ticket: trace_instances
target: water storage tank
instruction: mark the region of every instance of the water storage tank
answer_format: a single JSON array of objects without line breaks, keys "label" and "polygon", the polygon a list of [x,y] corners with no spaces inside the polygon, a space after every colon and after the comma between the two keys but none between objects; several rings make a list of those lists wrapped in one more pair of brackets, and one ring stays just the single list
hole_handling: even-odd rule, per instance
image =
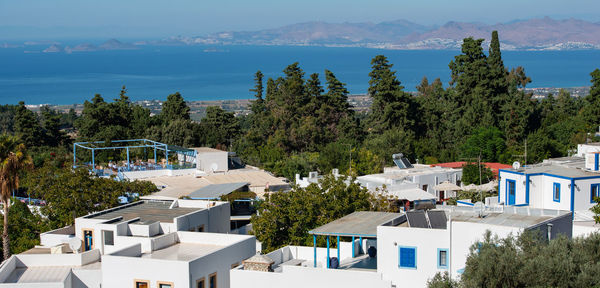
[{"label": "water storage tank", "polygon": [[337,269],[339,266],[339,261],[337,257],[331,257],[330,260],[330,268],[335,269]]}]

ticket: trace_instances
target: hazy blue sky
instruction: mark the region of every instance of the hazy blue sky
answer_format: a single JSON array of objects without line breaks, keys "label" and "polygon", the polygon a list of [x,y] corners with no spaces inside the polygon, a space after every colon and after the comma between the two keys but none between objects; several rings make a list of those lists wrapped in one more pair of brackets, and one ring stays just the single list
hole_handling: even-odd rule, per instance
[{"label": "hazy blue sky", "polygon": [[123,37],[136,38],[181,35],[191,36],[227,30],[253,30],[309,21],[348,22],[379,22],[389,20],[404,19],[423,24],[442,24],[448,21],[475,21],[489,23],[505,22],[511,20],[547,16],[558,18],[567,18],[571,17],[600,22],[600,1],[596,0],[423,0],[366,0],[362,1],[346,0],[124,0],[0,0],[0,40],[13,38],[17,36],[39,38],[73,37],[80,38],[109,37]]}]

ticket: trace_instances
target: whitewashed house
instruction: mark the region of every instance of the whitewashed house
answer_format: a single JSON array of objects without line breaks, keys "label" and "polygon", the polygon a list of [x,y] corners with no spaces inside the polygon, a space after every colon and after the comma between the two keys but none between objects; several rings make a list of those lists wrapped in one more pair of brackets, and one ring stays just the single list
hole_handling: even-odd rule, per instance
[{"label": "whitewashed house", "polygon": [[[415,211],[404,213],[356,212],[308,232],[316,239],[326,237],[329,243],[332,238],[340,242],[339,249],[296,246],[288,246],[265,255],[270,261],[262,261],[266,267],[256,267],[255,262],[248,266],[246,262],[231,271],[231,287],[264,287],[265,283],[274,287],[425,287],[427,280],[431,278],[438,272],[448,271],[455,278],[462,273],[471,246],[482,240],[486,230],[501,237],[518,234],[526,230],[536,230],[548,237],[552,238],[559,234],[571,237],[572,221],[570,212],[564,211],[533,209],[525,207],[489,208],[478,211],[472,207],[438,206],[439,210]],[[370,250],[374,257],[364,254]],[[336,257],[336,260],[328,261],[329,257]]]},{"label": "whitewashed house", "polygon": [[171,288],[176,287],[229,287],[229,269],[256,253],[256,241],[254,236],[226,234],[230,232],[230,206],[228,202],[189,200],[169,201],[140,201],[99,212],[75,219],[75,225],[40,234],[41,245],[24,253],[11,256],[0,268],[0,287],[95,287]]},{"label": "whitewashed house", "polygon": [[575,213],[580,212],[585,214],[595,204],[594,198],[600,196],[600,175],[599,162],[600,146],[593,144],[580,144],[578,148],[578,156],[549,159],[540,164],[499,170],[498,202],[504,205],[515,206],[526,206],[534,208],[562,210],[570,211]]}]

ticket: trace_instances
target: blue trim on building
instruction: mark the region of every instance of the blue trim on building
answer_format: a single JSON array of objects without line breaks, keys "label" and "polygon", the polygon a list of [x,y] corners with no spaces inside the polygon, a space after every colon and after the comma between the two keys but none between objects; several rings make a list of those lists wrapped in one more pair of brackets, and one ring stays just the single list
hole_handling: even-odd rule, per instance
[{"label": "blue trim on building", "polygon": [[[552,191],[553,201],[556,202],[560,203],[561,185],[560,183],[556,182],[554,182]],[[558,197],[557,198],[556,191],[558,191]],[[571,202],[573,202],[572,200]],[[558,190],[557,189],[558,187]]]},{"label": "blue trim on building", "polygon": [[[600,197],[600,184],[591,184],[590,187],[590,203],[597,203],[594,200],[595,197]],[[594,195],[594,186],[596,189],[596,195]]]},{"label": "blue trim on building", "polygon": [[529,204],[529,200],[530,186],[529,179],[530,175],[526,175],[525,180],[526,197],[525,202],[528,206]]},{"label": "blue trim on building", "polygon": [[[436,258],[437,256],[437,268],[440,269],[448,269],[449,259],[449,252],[448,254],[449,249],[446,249],[438,248]],[[440,253],[441,251],[445,251],[446,252],[445,259],[446,257],[445,265],[440,265],[441,260]]]},{"label": "blue trim on building", "polygon": [[570,177],[553,174],[547,173],[530,173],[526,174],[523,172],[512,171],[508,170],[500,169],[498,173],[503,172],[511,174],[520,175],[536,176],[540,175],[554,177],[562,179],[571,180],[577,180],[596,179],[600,179],[600,174],[597,176],[574,177]]},{"label": "blue trim on building", "polygon": [[470,206],[474,206],[474,203],[467,202],[461,201],[457,201],[457,204],[462,204]]},{"label": "blue trim on building", "polygon": [[[398,267],[404,269],[417,269],[417,247],[411,246],[398,246],[398,257],[399,255],[398,262]],[[412,253],[414,258],[412,262],[413,266],[406,266],[410,264],[411,263],[405,263],[404,267],[402,264],[402,249],[407,249],[405,252],[408,252],[408,248],[412,250],[413,252]]]},{"label": "blue trim on building", "polygon": [[595,156],[595,160],[594,165],[595,169],[593,170],[598,171],[599,169],[599,160],[600,154],[596,153],[593,155]]},{"label": "blue trim on building", "polygon": [[512,206],[519,207],[529,206],[529,204],[527,203],[523,203],[525,204],[516,204]]},{"label": "blue trim on building", "polygon": [[[506,179],[505,188],[505,205],[515,205],[516,203],[516,180],[512,179]],[[510,192],[509,194],[510,186],[511,186],[510,184],[511,182],[514,188],[514,202],[512,203],[510,203]]]},{"label": "blue trim on building", "polygon": [[572,220],[574,217],[574,198],[575,184],[575,180],[571,180],[571,188],[570,190],[571,194],[571,198],[570,209],[572,213]]}]

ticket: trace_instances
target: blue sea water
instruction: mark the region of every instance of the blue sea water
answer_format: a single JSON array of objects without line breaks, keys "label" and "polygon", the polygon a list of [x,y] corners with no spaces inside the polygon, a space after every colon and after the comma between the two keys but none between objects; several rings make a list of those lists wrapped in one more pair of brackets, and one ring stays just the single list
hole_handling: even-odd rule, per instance
[{"label": "blue sea water", "polygon": [[[361,94],[367,91],[371,59],[379,53],[387,56],[397,72],[397,76],[406,90],[413,91],[425,75],[431,80],[439,77],[446,85],[451,77],[448,64],[459,51],[408,51],[349,48],[260,46],[222,46],[218,47],[196,46],[146,46],[137,50],[81,52],[69,54],[59,53],[25,53],[23,48],[0,48],[0,104],[13,104],[23,100],[28,104],[66,104],[81,103],[92,98],[97,92],[107,99],[117,98],[121,86],[126,85],[131,100],[166,99],[166,95],[179,91],[186,100],[252,99],[253,74],[259,69],[268,77],[279,77],[286,66],[294,62],[299,62],[307,77],[312,73],[323,75],[324,68],[333,71],[339,79],[345,83],[352,94]],[[505,51],[502,56],[507,67],[523,66],[533,81],[528,87],[573,87],[590,85],[590,72],[600,67],[600,51]],[[46,47],[37,47],[39,52]]]}]

